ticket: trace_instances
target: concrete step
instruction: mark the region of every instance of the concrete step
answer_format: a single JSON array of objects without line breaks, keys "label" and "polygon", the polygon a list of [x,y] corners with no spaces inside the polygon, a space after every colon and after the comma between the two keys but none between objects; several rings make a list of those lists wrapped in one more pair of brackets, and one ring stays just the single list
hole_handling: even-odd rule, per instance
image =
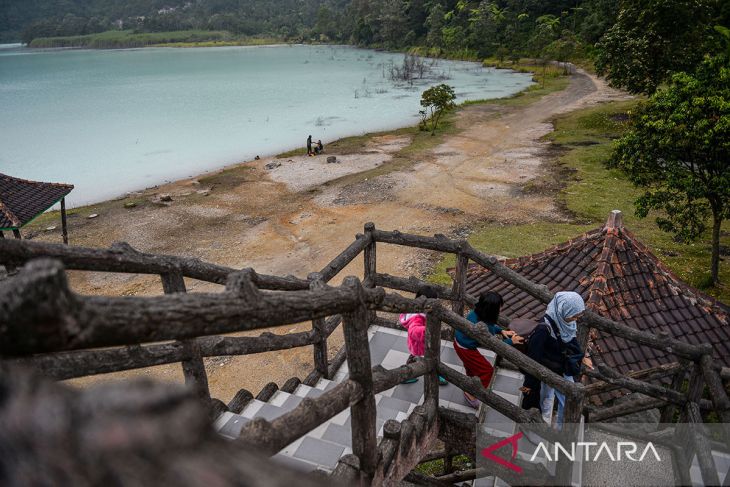
[{"label": "concrete step", "polygon": [[[349,408],[286,447],[272,458],[302,471],[322,470],[328,472],[332,470],[341,456],[351,452],[351,421]],[[252,400],[239,415],[224,413],[215,423],[216,428],[224,437],[235,438],[246,423],[252,419],[260,417],[272,420],[294,409],[305,397],[316,398],[346,379],[349,372],[345,363],[336,373],[332,380],[321,379],[312,387],[300,384],[291,395],[278,390],[267,402]],[[420,377],[417,382],[410,384],[401,384],[376,396],[378,437],[382,436],[382,427],[388,419],[399,421],[406,419],[416,406],[423,403],[423,381]],[[380,365],[387,369],[393,369],[404,365],[408,359],[407,332],[375,326],[368,331],[372,366]],[[493,384],[494,391],[513,402],[520,400],[518,389],[521,385],[521,376],[506,370],[497,370]],[[440,406],[472,414],[478,413],[467,404],[462,391],[450,383],[439,388]],[[453,342],[441,341],[441,361],[462,373],[464,368],[453,347]],[[493,363],[495,355],[492,351],[480,350]]]}]

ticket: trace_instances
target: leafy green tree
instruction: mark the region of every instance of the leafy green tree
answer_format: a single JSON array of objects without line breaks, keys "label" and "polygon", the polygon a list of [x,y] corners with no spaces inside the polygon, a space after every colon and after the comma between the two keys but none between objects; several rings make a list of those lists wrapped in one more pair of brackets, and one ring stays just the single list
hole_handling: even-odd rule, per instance
[{"label": "leafy green tree", "polygon": [[555,60],[563,64],[564,74],[568,75],[568,66],[567,62],[573,58],[582,56],[582,46],[576,37],[569,31],[564,31],[561,37],[548,44],[544,49],[545,57]]},{"label": "leafy green tree", "polygon": [[406,5],[400,0],[386,0],[380,8],[380,14],[378,18],[378,22],[380,26],[380,32],[381,38],[385,46],[393,48],[401,46],[404,41],[406,33],[406,17],[405,13]]},{"label": "leafy green tree", "polygon": [[445,12],[443,6],[439,3],[437,3],[431,7],[426,23],[428,28],[427,39],[428,45],[435,47],[442,47],[443,44],[442,31],[444,23]]},{"label": "leafy green tree", "polygon": [[718,282],[721,223],[730,216],[730,64],[726,55],[705,60],[694,75],[680,73],[675,75],[670,86],[657,92],[645,103],[640,106],[633,118],[633,127],[618,143],[609,165],[623,170],[635,185],[646,190],[635,202],[637,215],[644,217],[652,210],[662,211],[656,221],[661,229],[673,233],[685,241],[695,240],[705,231],[707,219],[712,218],[712,233],[711,279],[714,285]]},{"label": "leafy green tree", "polygon": [[423,91],[420,103],[422,107],[430,112],[431,126],[431,135],[434,135],[439,121],[443,114],[455,106],[454,101],[456,97],[455,95],[454,88],[446,84],[440,84]]},{"label": "leafy green tree", "polygon": [[669,80],[673,72],[693,71],[708,51],[713,13],[713,0],[624,0],[616,22],[601,39],[596,64],[599,74],[606,76],[612,85],[626,89],[633,93],[653,94],[661,84]]}]

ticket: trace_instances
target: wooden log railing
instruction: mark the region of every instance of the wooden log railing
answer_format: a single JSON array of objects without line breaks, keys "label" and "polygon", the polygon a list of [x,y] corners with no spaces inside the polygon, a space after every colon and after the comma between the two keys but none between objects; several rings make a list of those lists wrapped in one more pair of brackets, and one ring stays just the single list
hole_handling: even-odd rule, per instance
[{"label": "wooden log railing", "polygon": [[[581,324],[672,354],[693,365],[692,385],[687,393],[646,382],[671,375],[679,369],[677,362],[624,376],[598,362],[599,370],[588,374],[601,381],[588,387],[565,380],[491,335],[481,323],[475,326],[463,318],[464,305],[473,305],[477,300],[465,292],[466,271],[471,260],[545,303],[553,298],[547,287],[532,282],[490,256],[478,252],[465,241],[454,241],[443,236],[427,237],[378,230],[368,223],[362,235],[323,269],[305,279],[260,275],[250,269],[238,270],[185,258],[140,253],[126,244],[115,244],[109,249],[93,249],[14,240],[0,240],[0,264],[15,267],[27,264],[11,282],[0,283],[0,352],[6,361],[31,363],[59,379],[181,361],[186,379],[203,398],[209,399],[203,356],[238,355],[312,345],[315,369],[303,383],[313,385],[319,377],[331,377],[345,359],[350,363],[350,379],[314,400],[306,400],[289,413],[269,423],[260,419],[247,423],[240,440],[273,452],[350,406],[353,413],[353,446],[362,480],[368,483],[383,473],[376,454],[374,426],[374,394],[393,387],[406,378],[423,375],[426,398],[421,416],[417,415],[399,431],[399,448],[412,444],[413,428],[433,427],[438,417],[437,370],[458,386],[518,422],[541,423],[535,415],[511,405],[477,383],[438,362],[441,323],[448,325],[447,330],[460,330],[517,367],[567,395],[565,422],[578,422],[585,409],[601,419],[601,412],[584,406],[586,396],[623,388],[651,396],[624,408],[624,412],[657,403],[678,405],[687,421],[700,422],[699,411],[710,403],[700,397],[704,383],[711,389],[712,406],[725,423],[730,423],[730,401],[724,388],[722,371],[711,362],[711,347],[688,344],[665,335],[657,336],[587,312]],[[428,312],[426,358],[392,371],[370,367],[366,327],[379,321],[376,312]],[[376,246],[378,242],[452,253],[458,257],[452,289],[413,278],[406,279],[377,272]],[[69,289],[64,269],[161,275],[165,297],[95,297],[78,295]],[[282,335],[264,334],[258,337],[230,337],[210,336],[309,321],[313,322],[311,331]],[[355,279],[346,279],[344,286],[332,287],[326,284],[351,263],[360,253],[364,253],[364,287]],[[385,292],[382,287],[413,292],[429,286],[439,298],[452,302],[449,310],[433,299],[411,299]],[[224,292],[185,294],[185,277],[227,286]],[[346,344],[329,363],[327,359],[327,339],[342,322]],[[710,475],[711,460],[703,459],[703,475]],[[707,445],[696,439],[699,454],[707,454]],[[565,481],[571,471],[562,469],[557,475]],[[245,403],[251,395],[243,391],[239,402]],[[606,410],[604,417],[618,411]],[[124,347],[91,350],[100,347]]]},{"label": "wooden log railing", "polygon": [[[34,259],[49,258],[62,262],[65,268],[71,270],[143,274],[165,274],[171,272],[179,272],[185,277],[207,282],[225,285],[230,274],[237,271],[237,269],[204,262],[198,259],[166,255],[158,255],[139,252],[125,242],[114,243],[109,249],[88,248],[24,240],[20,241],[8,239],[0,240],[0,265],[10,264],[19,267]],[[260,289],[277,290],[304,290],[309,288],[309,283],[305,280],[299,279],[292,276],[282,277],[257,274],[256,284]]]}]

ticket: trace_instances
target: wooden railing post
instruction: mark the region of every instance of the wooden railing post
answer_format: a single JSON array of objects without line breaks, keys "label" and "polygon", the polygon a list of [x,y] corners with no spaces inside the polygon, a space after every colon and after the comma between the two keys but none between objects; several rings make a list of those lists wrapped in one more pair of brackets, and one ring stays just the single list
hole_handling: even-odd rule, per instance
[{"label": "wooden railing post", "polygon": [[[324,379],[329,379],[328,368],[328,346],[327,341],[328,337],[326,331],[326,322],[325,318],[317,318],[312,321],[313,330],[315,334],[315,341],[313,344],[313,358],[315,369]],[[310,290],[314,291],[325,287],[325,284],[320,273],[315,272],[308,275],[308,279],[310,283]]]},{"label": "wooden railing post", "polygon": [[364,225],[364,236],[369,239],[369,243],[364,250],[364,281],[363,285],[366,287],[375,287],[375,282],[377,269],[376,264],[376,243],[373,237],[373,234],[375,230],[375,226],[373,222],[369,222]]},{"label": "wooden railing post", "polygon": [[[363,286],[367,288],[374,288],[376,285],[377,265],[376,250],[376,242],[373,236],[375,229],[374,223],[369,222],[364,225],[364,238],[369,239],[369,244],[365,247],[363,252],[364,260],[364,265]],[[377,310],[369,310],[369,315],[368,319],[370,323],[373,323],[377,317]]]},{"label": "wooden railing post", "polygon": [[[359,458],[360,464],[362,485],[370,485],[376,469],[377,459],[376,405],[375,401],[368,336],[368,324],[369,311],[364,304],[352,312],[343,314],[343,331],[350,379],[358,384],[362,391],[362,399],[351,405],[351,414],[352,424],[351,429],[353,454]],[[363,289],[358,279],[354,277],[347,277],[343,282],[344,286],[356,289],[363,295]]]},{"label": "wooden railing post", "polygon": [[707,437],[701,429],[703,424],[699,406],[696,402],[688,402],[684,409],[687,419],[691,429],[691,436],[690,438],[697,456],[698,463],[700,467],[702,478],[704,485],[721,485],[719,479],[717,469],[713,458],[711,446]]},{"label": "wooden railing post", "polygon": [[[683,383],[687,374],[687,368],[690,362],[681,358],[680,363],[682,366],[673,376],[671,384],[669,388],[677,392],[680,392]],[[659,422],[660,424],[673,422],[675,411],[676,413],[676,405],[670,402],[663,408],[662,408]]]},{"label": "wooden railing post", "polygon": [[[204,363],[199,345],[195,339],[185,340],[181,342],[185,348],[187,359],[182,361],[182,367],[186,385],[194,389],[200,398],[207,401],[210,400],[210,395],[207,377]],[[161,278],[165,294],[186,293],[185,283],[181,272],[161,273]]]},{"label": "wooden railing post", "polygon": [[[580,428],[580,423],[585,401],[584,385],[576,384],[569,394],[565,393],[565,398],[566,402],[564,411],[561,435],[565,442],[574,442],[578,441],[578,435]],[[561,485],[572,485],[573,463],[566,458],[558,462],[556,472],[556,476]]]},{"label": "wooden railing post", "polygon": [[[694,363],[693,364],[689,380],[689,385],[686,397],[687,403],[699,403],[701,398],[704,387],[704,383],[702,371],[699,361]],[[686,407],[681,409],[680,420],[681,423],[688,423],[688,410]]]},{"label": "wooden railing post", "polygon": [[63,243],[68,245],[67,217],[66,213],[65,202],[65,197],[61,199],[60,206],[61,211],[62,233]]},{"label": "wooden railing post", "polygon": [[424,376],[424,404],[426,408],[427,416],[430,424],[438,409],[439,401],[439,387],[437,366],[440,358],[440,342],[441,320],[434,313],[428,313],[427,316],[425,358],[428,361],[430,369],[429,373]]},{"label": "wooden railing post", "polygon": [[466,281],[468,270],[468,264],[469,260],[468,256],[461,252],[459,252],[456,257],[456,265],[452,292],[455,300],[452,303],[452,309],[457,315],[464,316],[464,304]]}]

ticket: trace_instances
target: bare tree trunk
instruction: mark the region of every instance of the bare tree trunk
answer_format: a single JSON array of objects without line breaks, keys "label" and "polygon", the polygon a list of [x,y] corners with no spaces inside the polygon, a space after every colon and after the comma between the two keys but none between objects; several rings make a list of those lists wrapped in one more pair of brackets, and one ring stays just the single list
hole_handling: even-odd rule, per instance
[{"label": "bare tree trunk", "polygon": [[714,286],[719,283],[719,262],[720,258],[719,254],[720,248],[720,233],[722,221],[721,211],[713,209],[713,218],[712,241],[711,271],[712,285]]}]

